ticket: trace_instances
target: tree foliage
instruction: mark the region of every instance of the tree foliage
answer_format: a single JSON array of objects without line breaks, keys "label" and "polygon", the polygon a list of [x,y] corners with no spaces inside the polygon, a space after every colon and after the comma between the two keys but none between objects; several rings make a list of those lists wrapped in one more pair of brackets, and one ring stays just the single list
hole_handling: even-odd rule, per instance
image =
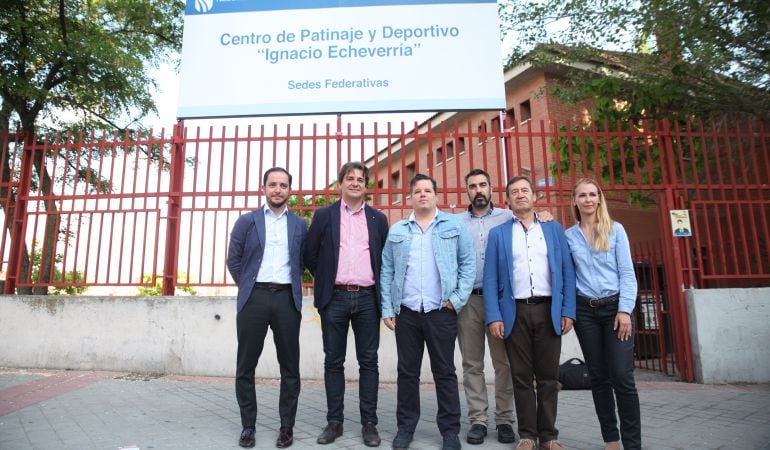
[{"label": "tree foliage", "polygon": [[[502,32],[515,39],[509,65],[526,60],[540,65],[558,61],[595,61],[604,69],[611,65],[623,72],[623,82],[607,92],[590,83],[596,76],[575,76],[557,93],[568,99],[584,98],[594,95],[612,95],[624,101],[644,101],[637,107],[630,107],[629,118],[634,111],[648,118],[660,118],[676,112],[704,117],[728,114],[767,118],[770,114],[770,11],[765,0],[728,1],[724,0],[609,0],[598,2],[582,0],[506,0],[500,8]],[[554,46],[562,46],[559,51],[551,51]]]},{"label": "tree foliage", "polygon": [[[183,2],[178,0],[91,0],[75,2],[42,0],[5,0],[0,7],[0,134],[7,134],[11,129],[11,122],[26,135],[26,143],[39,143],[51,137],[45,130],[100,129],[119,130],[131,134],[129,127],[134,121],[155,110],[153,95],[154,82],[149,72],[160,63],[174,58],[181,46]],[[44,205],[48,215],[41,258],[40,282],[49,282],[58,235],[71,230],[58,230],[56,224],[57,202],[49,199]],[[55,180],[50,176],[47,161],[54,157],[54,153],[38,151],[33,157],[34,168],[32,188],[50,197]],[[10,198],[10,204],[3,206],[10,209],[15,202],[15,193],[7,189],[16,162],[9,159],[12,152],[3,150],[6,159],[0,162],[3,168],[0,198]],[[92,190],[103,192],[109,188],[108,182],[92,173],[78,173],[78,178],[89,180]],[[25,247],[21,278],[26,279],[30,259]],[[151,157],[159,151],[157,147],[144,149]],[[79,166],[76,161],[70,161],[73,169]]]},{"label": "tree foliage", "polygon": [[[79,295],[88,290],[88,286],[81,285],[85,280],[82,272],[74,270],[62,273],[60,269],[54,265],[51,269],[53,273],[51,278],[53,282],[67,284],[67,286],[59,287],[52,287],[48,288],[47,292],[56,295]],[[40,280],[41,271],[42,253],[39,248],[34,248],[32,258],[32,266],[31,281],[34,283]],[[63,260],[63,256],[57,253],[55,262],[60,264]]]},{"label": "tree foliage", "polygon": [[[163,291],[163,274],[144,274],[142,278],[142,282],[144,285],[137,288],[137,296],[143,297],[154,296],[161,296]],[[184,292],[188,295],[194,296],[197,295],[197,291],[193,287],[186,285],[179,286],[178,284],[175,290]],[[182,283],[190,282],[186,273],[181,272],[177,274],[177,282]],[[156,283],[152,284],[154,278]]]},{"label": "tree foliage", "polygon": [[6,0],[0,10],[0,93],[3,103],[11,105],[23,129],[29,131],[44,117],[57,126],[74,122],[98,127],[121,128],[114,120],[120,117],[141,117],[156,109],[151,91],[155,84],[149,73],[152,68],[174,56],[181,45],[183,2],[176,0],[108,0],[94,1]]}]

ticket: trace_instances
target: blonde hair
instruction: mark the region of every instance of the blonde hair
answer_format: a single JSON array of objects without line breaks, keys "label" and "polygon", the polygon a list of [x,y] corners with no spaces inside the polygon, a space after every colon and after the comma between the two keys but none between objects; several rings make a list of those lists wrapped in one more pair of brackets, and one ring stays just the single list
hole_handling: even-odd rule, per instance
[{"label": "blonde hair", "polygon": [[[598,183],[595,179],[587,178],[582,178],[577,181],[573,190],[573,200],[575,200],[576,191],[577,187],[583,184],[593,184],[597,189],[599,200],[599,204],[595,213],[596,220],[592,245],[593,251],[602,251],[606,252],[610,250],[609,235],[612,229],[613,222],[608,211],[605,198],[602,190]],[[574,218],[577,222],[581,222],[581,216],[577,205],[573,205],[572,209]]]}]

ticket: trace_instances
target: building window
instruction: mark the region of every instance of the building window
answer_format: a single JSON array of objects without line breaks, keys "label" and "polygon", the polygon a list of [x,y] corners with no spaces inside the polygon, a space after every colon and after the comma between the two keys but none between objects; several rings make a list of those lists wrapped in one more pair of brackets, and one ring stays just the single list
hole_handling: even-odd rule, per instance
[{"label": "building window", "polygon": [[531,119],[532,118],[530,102],[529,100],[525,100],[527,101],[521,103],[520,106],[520,113],[521,117],[519,121],[524,122]]},{"label": "building window", "polygon": [[458,138],[457,140],[456,138],[458,154],[464,154],[466,150],[466,143],[465,138]]},{"label": "building window", "polygon": [[498,116],[491,119],[491,128],[490,132],[494,133],[498,133],[500,130],[500,117]]},{"label": "building window", "polygon": [[505,125],[508,127],[505,129],[514,128],[515,128],[516,119],[515,112],[514,108],[509,108],[511,109],[506,110],[506,116]]},{"label": "building window", "polygon": [[[391,185],[393,189],[401,188],[401,176],[400,171],[394,171],[391,175]],[[391,193],[391,204],[397,204],[401,203],[401,193]]]},{"label": "building window", "polygon": [[454,142],[449,142],[448,141],[445,147],[445,153],[446,159],[447,161],[454,158],[455,155]]},{"label": "building window", "polygon": [[435,161],[436,165],[441,165],[444,161],[444,150],[441,146],[435,150]]},{"label": "building window", "polygon": [[405,182],[411,182],[412,178],[416,175],[415,168],[415,164],[413,161],[412,163],[406,166],[406,170],[405,174],[406,174]]}]

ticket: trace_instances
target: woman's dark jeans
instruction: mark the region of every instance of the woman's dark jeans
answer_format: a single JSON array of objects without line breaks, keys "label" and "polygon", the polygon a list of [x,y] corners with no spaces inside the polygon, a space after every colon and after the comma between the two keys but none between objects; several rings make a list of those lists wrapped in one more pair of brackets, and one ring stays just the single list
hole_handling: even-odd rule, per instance
[{"label": "woman's dark jeans", "polygon": [[[605,442],[622,440],[624,450],[634,450],[641,449],[641,427],[639,399],[634,379],[634,342],[635,322],[632,314],[632,337],[625,341],[618,340],[617,331],[612,329],[617,311],[617,304],[600,307],[591,307],[584,303],[578,301],[577,316],[574,326],[588,367],[592,385],[592,391],[595,408],[600,424],[602,436]],[[620,433],[618,429],[615,408],[616,402],[620,425]]]}]

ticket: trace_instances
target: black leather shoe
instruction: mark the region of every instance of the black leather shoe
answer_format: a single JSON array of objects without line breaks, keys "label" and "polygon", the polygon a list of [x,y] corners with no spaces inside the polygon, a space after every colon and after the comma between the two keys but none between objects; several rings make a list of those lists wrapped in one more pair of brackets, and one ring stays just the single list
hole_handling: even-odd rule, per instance
[{"label": "black leather shoe", "polygon": [[328,444],[332,443],[339,437],[343,434],[343,425],[340,423],[335,423],[329,422],[317,439],[317,444]]},{"label": "black leather shoe", "polygon": [[376,447],[380,445],[381,441],[378,431],[375,424],[371,422],[367,422],[362,428],[362,436],[364,444],[369,447]]},{"label": "black leather shoe", "polygon": [[473,424],[469,430],[466,439],[469,444],[477,445],[483,443],[487,434],[487,427],[481,424]]},{"label": "black leather shoe", "polygon": [[242,431],[239,441],[239,446],[246,448],[250,448],[255,446],[255,428],[248,428],[244,427]]},{"label": "black leather shoe", "polygon": [[442,450],[461,450],[462,447],[459,438],[457,434],[451,434],[449,433],[445,435],[444,434],[443,439]]},{"label": "black leather shoe", "polygon": [[293,429],[290,427],[281,427],[279,432],[279,436],[276,442],[276,448],[287,448],[293,444]]},{"label": "black leather shoe", "polygon": [[411,442],[413,438],[413,433],[402,429],[399,429],[392,443],[393,450],[404,450],[408,449]]},{"label": "black leather shoe", "polygon": [[501,443],[514,443],[516,439],[516,435],[511,425],[506,424],[497,425],[497,429],[498,441]]}]

